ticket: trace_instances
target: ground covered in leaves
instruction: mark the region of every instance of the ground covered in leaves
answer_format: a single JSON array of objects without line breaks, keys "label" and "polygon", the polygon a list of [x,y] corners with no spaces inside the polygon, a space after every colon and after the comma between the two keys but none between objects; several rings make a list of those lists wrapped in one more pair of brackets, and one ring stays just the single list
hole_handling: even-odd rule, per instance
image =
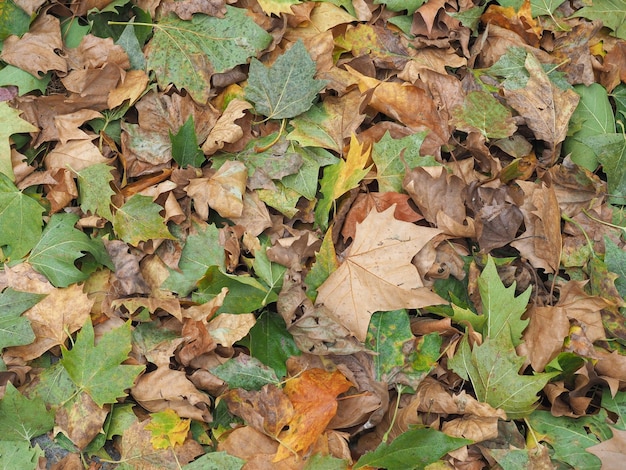
[{"label": "ground covered in leaves", "polygon": [[70,452],[55,468],[100,467],[151,469],[343,469],[620,468],[626,449],[626,256],[624,249],[626,190],[626,2],[622,0],[231,0],[0,0],[0,467],[27,469],[51,467],[38,443],[43,435]]}]

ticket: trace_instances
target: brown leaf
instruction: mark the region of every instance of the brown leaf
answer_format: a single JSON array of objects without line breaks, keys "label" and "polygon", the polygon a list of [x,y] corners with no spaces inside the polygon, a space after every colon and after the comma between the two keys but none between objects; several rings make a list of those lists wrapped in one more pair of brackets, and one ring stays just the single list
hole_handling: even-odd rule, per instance
[{"label": "brown leaf", "polygon": [[586,451],[595,455],[602,461],[602,468],[620,468],[623,464],[626,453],[626,431],[615,428],[612,428],[613,437],[604,441],[597,445],[586,448]]},{"label": "brown leaf", "polygon": [[521,114],[525,119],[526,124],[533,132],[536,138],[546,141],[547,147],[541,160],[544,165],[551,166],[559,156],[560,144],[565,139],[570,119],[579,101],[579,96],[571,89],[561,90],[552,83],[534,55],[528,54],[525,61],[525,66],[529,73],[530,77],[525,87],[514,90],[504,89],[504,95],[508,104]]},{"label": "brown leaf", "polygon": [[419,308],[430,305],[445,303],[445,301],[424,286],[415,267],[410,262],[413,256],[441,231],[436,229],[418,226],[395,219],[393,215],[394,207],[390,208],[380,213],[372,211],[358,228],[355,238],[344,261],[318,289],[317,303],[322,304],[361,341],[365,340],[370,318],[374,312],[392,310],[402,308]]},{"label": "brown leaf", "polygon": [[216,343],[225,347],[232,347],[234,343],[244,338],[249,332],[256,322],[256,318],[254,314],[234,314],[222,313],[207,324],[207,330]]},{"label": "brown leaf", "polygon": [[494,439],[498,436],[498,417],[481,417],[469,415],[454,419],[443,423],[441,431],[448,435],[455,437],[469,439],[478,442]]},{"label": "brown leaf", "polygon": [[101,118],[102,114],[96,111],[89,109],[83,109],[73,113],[55,116],[54,121],[61,144],[65,144],[70,140],[91,140],[94,135],[89,135],[79,128],[85,123],[85,122],[92,119]]},{"label": "brown leaf", "polygon": [[184,20],[191,20],[194,13],[201,13],[210,16],[222,18],[226,14],[225,0],[166,0],[160,3],[160,13],[164,16],[170,12],[174,13]]},{"label": "brown leaf", "polygon": [[121,83],[114,89],[110,90],[108,94],[107,105],[109,109],[113,109],[128,100],[129,105],[133,105],[145,90],[149,82],[149,78],[145,71],[141,70],[129,70],[122,78]]},{"label": "brown leaf", "polygon": [[542,372],[547,364],[553,359],[562,351],[564,338],[566,338],[569,330],[569,321],[567,317],[565,309],[550,306],[540,307],[531,305],[527,313],[529,323],[523,335],[525,354],[529,359],[533,368],[536,372]]},{"label": "brown leaf", "polygon": [[243,194],[245,193],[248,174],[248,170],[242,162],[228,160],[224,163],[214,175],[209,178],[193,178],[185,189],[187,193],[194,201],[194,207],[202,219],[208,219],[208,207],[212,208],[225,218],[234,218],[241,217],[244,209]]},{"label": "brown leaf", "polygon": [[0,58],[6,62],[28,72],[36,77],[51,70],[62,72],[67,72],[67,64],[65,59],[57,55],[56,51],[64,48],[61,36],[60,21],[51,15],[41,14],[34,22],[27,33],[20,38],[16,36],[10,36],[4,40],[3,46]]},{"label": "brown leaf", "polygon": [[249,102],[238,99],[232,99],[228,104],[222,115],[218,119],[201,148],[205,155],[211,155],[223,148],[225,143],[231,143],[235,142],[243,137],[243,129],[235,123],[236,121],[244,116],[246,110],[251,108],[252,106]]},{"label": "brown leaf", "polygon": [[73,171],[78,172],[92,165],[99,163],[108,163],[110,160],[104,157],[98,147],[89,140],[73,140],[64,144],[58,145],[46,155],[45,162],[46,168],[71,168]]},{"label": "brown leaf", "polygon": [[518,11],[509,6],[505,7],[497,5],[490,5],[480,19],[486,24],[494,24],[514,32],[522,38],[524,43],[529,44],[534,47],[538,47],[543,31],[541,26],[533,16],[531,12],[531,5],[529,0],[524,0]]},{"label": "brown leaf", "polygon": [[243,210],[240,217],[230,217],[230,220],[236,224],[242,225],[251,236],[258,236],[267,228],[272,226],[272,221],[266,205],[262,202],[260,200],[256,192],[252,191],[246,191],[243,195]]},{"label": "brown leaf", "polygon": [[77,396],[58,409],[55,418],[55,429],[54,434],[61,432],[67,436],[76,446],[79,449],[83,449],[103,430],[103,426],[111,407],[101,408],[96,405],[86,392],[80,392]]},{"label": "brown leaf", "polygon": [[134,251],[130,252],[131,248],[125,243],[119,240],[113,240],[109,241],[105,240],[105,246],[115,266],[114,278],[112,282],[117,294],[124,297],[150,293],[150,288],[143,277],[140,268],[139,263],[142,257]]}]

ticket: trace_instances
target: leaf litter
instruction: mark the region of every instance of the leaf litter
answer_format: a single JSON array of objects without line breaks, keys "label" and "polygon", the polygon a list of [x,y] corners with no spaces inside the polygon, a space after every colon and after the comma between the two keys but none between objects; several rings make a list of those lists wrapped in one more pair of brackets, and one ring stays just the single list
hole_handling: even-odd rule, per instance
[{"label": "leaf litter", "polygon": [[[453,468],[616,467],[625,448],[626,358],[625,179],[626,53],[624,6],[621,1],[461,0],[353,0],[312,2],[296,0],[60,2],[0,0],[0,291],[0,464],[27,469],[77,466],[131,468]],[[39,446],[43,435],[67,454],[59,463]]]}]

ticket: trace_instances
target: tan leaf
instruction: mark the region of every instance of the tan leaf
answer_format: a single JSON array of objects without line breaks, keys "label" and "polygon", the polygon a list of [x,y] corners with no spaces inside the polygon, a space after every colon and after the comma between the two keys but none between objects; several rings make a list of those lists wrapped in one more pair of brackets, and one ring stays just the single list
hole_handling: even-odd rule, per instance
[{"label": "tan leaf", "polygon": [[81,285],[73,284],[66,288],[50,290],[46,297],[30,309],[26,311],[23,315],[28,318],[36,337],[35,341],[29,345],[6,348],[5,355],[20,357],[26,360],[31,360],[40,356],[46,351],[57,345],[64,344],[68,337],[83,326],[88,317],[94,302],[84,293]]},{"label": "tan leaf", "polygon": [[211,401],[207,395],[199,391],[187,378],[184,371],[171,370],[167,364],[151,372],[141,376],[131,390],[131,394],[140,405],[152,412],[157,412],[172,408],[180,417],[194,419],[199,421],[210,422],[212,418],[210,413]]},{"label": "tan leaf", "polygon": [[99,149],[89,140],[73,140],[64,144],[58,145],[46,155],[45,160],[46,168],[69,168],[73,171],[78,172],[92,165],[99,163],[107,163],[109,160],[103,156]]},{"label": "tan leaf", "polygon": [[10,36],[4,40],[2,51],[0,56],[2,60],[35,76],[52,70],[67,72],[67,64],[65,59],[57,55],[55,51],[64,49],[63,42],[61,36],[60,21],[52,15],[41,14],[31,26],[29,31],[20,38],[16,36]]},{"label": "tan leaf", "polygon": [[476,442],[481,442],[486,440],[495,439],[498,435],[498,417],[481,417],[469,415],[443,423],[441,430],[446,434],[454,437],[470,439]]},{"label": "tan leaf", "polygon": [[248,234],[255,237],[259,235],[267,228],[272,226],[272,221],[267,207],[259,198],[256,192],[250,191],[246,191],[243,195],[243,210],[240,217],[230,217],[230,220],[235,223],[243,226]]},{"label": "tan leaf", "polygon": [[586,448],[586,451],[595,455],[602,461],[602,468],[611,469],[611,468],[615,469],[623,467],[624,463],[624,457],[626,454],[626,431],[615,428],[612,428],[613,437],[604,441],[597,445]]},{"label": "tan leaf", "polygon": [[83,109],[73,113],[62,115],[54,116],[54,122],[57,129],[61,144],[65,144],[70,140],[77,140],[92,139],[93,135],[89,135],[79,128],[82,125],[89,120],[102,117],[102,114],[96,111],[88,109]]},{"label": "tan leaf", "polygon": [[223,17],[226,11],[225,6],[225,0],[166,0],[160,3],[161,9],[160,14],[165,15],[170,12],[173,12],[183,20],[191,20],[194,13],[200,13],[211,16],[219,17]]},{"label": "tan leaf", "polygon": [[228,104],[222,115],[218,119],[201,148],[205,155],[211,155],[223,148],[225,143],[232,143],[243,137],[243,129],[234,122],[244,116],[246,110],[252,107],[250,103],[244,100],[234,99],[228,103]]},{"label": "tan leaf", "polygon": [[218,170],[207,182],[206,195],[208,205],[219,213],[223,218],[236,218],[242,216],[244,206],[243,199],[243,195],[246,190],[246,184],[248,175],[248,171],[246,167],[242,162],[232,161],[226,161]]},{"label": "tan leaf", "polygon": [[530,77],[525,87],[514,90],[504,90],[504,94],[508,104],[525,117],[526,125],[534,132],[535,137],[546,142],[548,147],[544,152],[542,163],[550,166],[555,162],[559,155],[560,144],[566,137],[569,121],[579,101],[579,97],[572,89],[562,90],[551,82],[537,58],[531,54],[527,54],[525,66],[529,73]]},{"label": "tan leaf", "polygon": [[222,313],[208,323],[207,328],[214,340],[219,344],[225,347],[230,347],[236,342],[245,337],[256,322],[256,318],[254,314],[234,314]]},{"label": "tan leaf", "polygon": [[395,219],[393,213],[395,208],[393,206],[380,213],[373,210],[357,229],[355,239],[344,262],[328,278],[318,289],[317,302],[323,305],[362,342],[365,338],[371,315],[377,311],[385,311],[403,308],[418,308],[446,302],[424,286],[416,268],[411,262],[412,257],[441,231],[437,229],[419,226]]},{"label": "tan leaf", "polygon": [[112,109],[120,105],[125,101],[128,100],[130,105],[134,104],[145,90],[149,82],[149,78],[144,70],[129,70],[122,79],[122,82],[114,89],[109,92],[107,102],[107,106]]},{"label": "tan leaf", "polygon": [[84,448],[102,431],[104,423],[110,410],[109,407],[101,408],[97,406],[87,393],[81,391],[77,396],[65,404],[57,410],[55,418],[56,425],[54,431],[55,435],[60,432],[64,434],[80,449]]},{"label": "tan leaf", "polygon": [[569,329],[569,321],[567,317],[565,309],[553,306],[540,307],[531,305],[527,313],[529,321],[528,326],[523,334],[525,354],[529,359],[533,368],[537,372],[542,372],[547,364],[559,354],[563,348],[563,341],[567,337]]}]

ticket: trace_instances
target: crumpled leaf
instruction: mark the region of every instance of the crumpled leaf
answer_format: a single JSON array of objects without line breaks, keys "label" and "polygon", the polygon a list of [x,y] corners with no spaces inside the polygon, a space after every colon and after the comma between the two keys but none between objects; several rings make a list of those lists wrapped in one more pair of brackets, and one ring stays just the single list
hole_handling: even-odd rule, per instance
[{"label": "crumpled leaf", "polygon": [[312,106],[312,102],[321,89],[325,86],[325,82],[313,78],[316,72],[316,66],[302,41],[298,41],[268,68],[256,59],[251,60],[248,84],[245,91],[246,99],[253,102],[257,113],[265,115],[268,119],[281,119],[294,117],[306,111]]},{"label": "crumpled leaf", "polygon": [[388,311],[403,308],[418,308],[446,302],[424,286],[416,267],[410,263],[411,259],[433,238],[441,232],[437,229],[419,226],[410,223],[399,221],[393,217],[394,205],[380,213],[372,211],[358,227],[355,238],[344,261],[318,289],[317,304],[323,304],[359,341],[364,341],[371,315],[377,311]]}]

